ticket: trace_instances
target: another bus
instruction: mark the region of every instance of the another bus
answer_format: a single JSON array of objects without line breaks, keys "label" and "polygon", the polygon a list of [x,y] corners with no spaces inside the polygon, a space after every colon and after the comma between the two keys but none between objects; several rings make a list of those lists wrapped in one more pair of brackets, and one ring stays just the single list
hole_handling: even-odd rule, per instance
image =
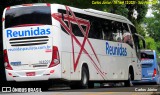
[{"label": "another bus", "polygon": [[[140,53],[139,37],[136,33],[136,30],[133,24],[129,20],[122,16],[105,12],[103,12],[91,9],[80,9],[68,6],[57,4],[23,4],[21,5],[13,6],[5,8],[3,15],[3,43],[4,61],[6,76],[7,81],[26,82],[39,82],[52,80],[53,81],[64,81],[70,84],[70,88],[81,88],[94,87],[94,83],[97,82],[101,83],[106,82],[124,82],[126,86],[131,86],[131,80],[141,80],[141,76]],[[126,36],[128,40],[123,42]]]},{"label": "another bus", "polygon": [[155,50],[141,50],[141,58],[142,72],[142,80],[140,81],[136,81],[136,83],[147,83],[156,84],[160,84],[160,70],[157,60],[158,57]]}]

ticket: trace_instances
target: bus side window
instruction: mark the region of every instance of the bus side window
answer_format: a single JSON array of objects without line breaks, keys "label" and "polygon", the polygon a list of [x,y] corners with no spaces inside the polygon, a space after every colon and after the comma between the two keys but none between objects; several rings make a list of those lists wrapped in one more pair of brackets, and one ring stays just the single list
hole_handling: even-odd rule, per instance
[{"label": "bus side window", "polygon": [[102,39],[102,30],[100,20],[94,17],[93,16],[91,23],[89,34],[89,36],[88,34],[89,38],[100,39]]},{"label": "bus side window", "polygon": [[133,39],[131,34],[126,23],[123,23],[122,25],[123,29],[122,27],[123,31],[122,29],[123,33],[123,42],[129,44],[133,49]]},{"label": "bus side window", "polygon": [[75,24],[71,23],[72,29],[73,34],[76,36],[83,37],[84,36],[77,24]]},{"label": "bus side window", "polygon": [[112,29],[111,25],[111,21],[109,20],[104,20],[104,18],[102,22],[102,26],[103,40],[105,40],[112,41],[113,39]]},{"label": "bus side window", "polygon": [[113,32],[113,37],[114,41],[118,42],[122,42],[122,23],[120,22],[114,22],[116,21],[112,22]]}]

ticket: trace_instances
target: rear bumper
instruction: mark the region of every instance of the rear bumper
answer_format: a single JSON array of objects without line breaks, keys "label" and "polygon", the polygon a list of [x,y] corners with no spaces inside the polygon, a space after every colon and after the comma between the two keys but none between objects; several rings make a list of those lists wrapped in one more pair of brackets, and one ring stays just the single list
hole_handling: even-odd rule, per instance
[{"label": "rear bumper", "polygon": [[138,81],[132,81],[132,83],[153,83],[157,82],[156,77],[152,77],[154,78],[142,78],[142,80]]},{"label": "rear bumper", "polygon": [[[61,66],[60,64],[56,66],[51,68],[44,69],[30,70],[21,70],[17,71],[13,70],[7,70],[6,68],[5,72],[6,70],[6,77],[7,81],[40,81],[52,79],[57,79],[61,78]],[[35,75],[33,76],[27,76],[26,73],[28,72],[35,72]]]}]

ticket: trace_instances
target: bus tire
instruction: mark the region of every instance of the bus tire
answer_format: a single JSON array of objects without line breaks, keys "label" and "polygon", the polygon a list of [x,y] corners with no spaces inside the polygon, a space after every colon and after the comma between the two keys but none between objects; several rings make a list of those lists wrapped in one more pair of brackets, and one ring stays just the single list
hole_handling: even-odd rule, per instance
[{"label": "bus tire", "polygon": [[70,83],[70,88],[73,89],[80,89],[83,88],[81,89],[88,88],[88,84],[89,76],[87,75],[89,75],[87,70],[84,66],[82,67],[81,80],[79,81],[74,81]]},{"label": "bus tire", "polygon": [[88,84],[89,76],[88,71],[83,65],[82,69],[81,78],[80,87],[83,88],[88,88]]},{"label": "bus tire", "polygon": [[128,80],[124,82],[124,86],[127,87],[133,86],[131,78],[132,76],[131,72],[129,72],[128,79]]}]

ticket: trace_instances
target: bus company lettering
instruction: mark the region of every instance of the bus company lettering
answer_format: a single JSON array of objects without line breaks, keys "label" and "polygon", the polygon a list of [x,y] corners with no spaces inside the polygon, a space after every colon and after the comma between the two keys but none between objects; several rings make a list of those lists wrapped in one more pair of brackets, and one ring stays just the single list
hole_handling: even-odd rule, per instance
[{"label": "bus company lettering", "polygon": [[7,39],[9,36],[10,38],[15,37],[21,37],[30,36],[43,35],[49,35],[51,33],[50,28],[46,28],[46,29],[38,27],[34,29],[32,28],[31,28],[27,30],[14,31],[10,29],[6,30],[7,35]]},{"label": "bus company lettering", "polygon": [[118,44],[118,46],[112,46],[108,44],[110,43],[106,42],[106,54],[109,55],[122,56],[127,56],[127,48],[123,47],[122,44]]}]

